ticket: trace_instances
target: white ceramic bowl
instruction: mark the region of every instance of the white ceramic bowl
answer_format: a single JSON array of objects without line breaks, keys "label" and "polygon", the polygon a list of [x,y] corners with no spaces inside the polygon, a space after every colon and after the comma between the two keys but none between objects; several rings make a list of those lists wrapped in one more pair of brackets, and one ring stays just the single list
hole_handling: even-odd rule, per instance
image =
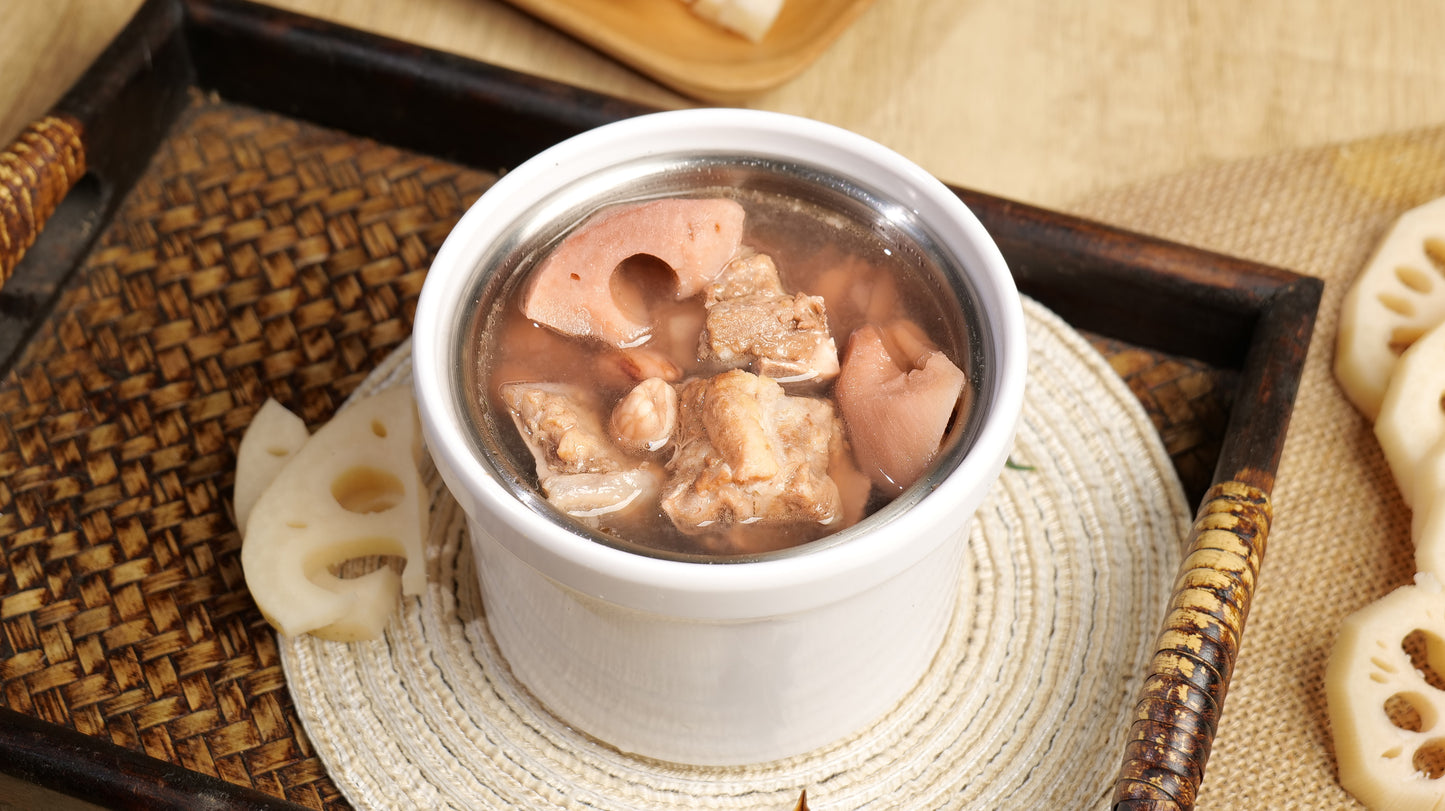
[{"label": "white ceramic bowl", "polygon": [[[547,150],[504,175],[463,217],[441,249],[426,279],[415,320],[414,377],[426,442],[447,485],[467,513],[490,629],[518,680],[562,720],[624,751],[676,762],[716,765],[758,762],[796,755],[845,737],[882,716],[916,684],[935,654],[959,595],[972,593],[962,561],[970,519],[1007,460],[1022,402],[1026,363],[1023,317],[1013,281],[994,243],[971,212],[937,180],[896,153],[855,134],[814,121],[758,111],[712,109],[658,113],[597,128]],[[829,187],[876,214],[878,227],[925,237],[942,261],[946,285],[972,301],[979,361],[971,425],[930,475],[888,507],[842,533],[790,550],[741,561],[711,563],[667,558],[600,542],[508,485],[489,455],[466,376],[477,320],[515,269],[558,231],[618,194],[648,195],[695,169],[698,156],[710,156],[707,177],[760,176],[782,165],[807,182]]]}]

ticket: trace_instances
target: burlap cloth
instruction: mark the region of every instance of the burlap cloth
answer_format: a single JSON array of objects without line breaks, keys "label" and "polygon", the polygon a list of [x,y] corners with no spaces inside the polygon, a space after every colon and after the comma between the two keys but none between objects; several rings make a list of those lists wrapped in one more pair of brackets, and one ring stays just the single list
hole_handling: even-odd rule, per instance
[{"label": "burlap cloth", "polygon": [[1409,510],[1402,504],[1368,423],[1346,402],[1331,373],[1341,297],[1389,225],[1402,211],[1445,194],[1445,127],[1211,167],[1093,197],[1070,207],[1071,212],[1127,228],[1321,277],[1326,286],[1275,490],[1275,519],[1256,594],[1197,807],[1204,810],[1360,808],[1337,784],[1322,673],[1338,627],[1343,617],[1411,579],[1414,569]]}]

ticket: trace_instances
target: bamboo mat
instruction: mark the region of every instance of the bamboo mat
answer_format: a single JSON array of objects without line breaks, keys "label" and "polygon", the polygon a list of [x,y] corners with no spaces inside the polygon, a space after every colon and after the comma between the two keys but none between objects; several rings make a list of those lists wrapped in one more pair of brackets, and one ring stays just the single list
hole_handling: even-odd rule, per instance
[{"label": "bamboo mat", "polygon": [[[236,444],[255,410],[270,395],[301,415],[314,430],[407,335],[425,270],[452,224],[495,177],[250,108],[199,97],[174,129],[0,389],[0,700],[5,706],[200,771],[320,809],[347,806],[306,739],[284,684],[275,640],[245,591],[229,504]],[[1096,338],[1095,343],[1142,401],[1191,494],[1203,492],[1228,410],[1232,375]]]}]

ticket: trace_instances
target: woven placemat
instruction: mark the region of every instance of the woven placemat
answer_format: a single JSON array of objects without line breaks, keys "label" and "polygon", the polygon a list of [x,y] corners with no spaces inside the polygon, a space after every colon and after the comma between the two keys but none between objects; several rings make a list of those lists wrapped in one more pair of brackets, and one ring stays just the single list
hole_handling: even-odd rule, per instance
[{"label": "woven placemat", "polygon": [[[629,756],[574,731],[551,715],[514,681],[488,633],[466,534],[465,517],[432,473],[433,508],[426,594],[405,600],[381,641],[347,645],[300,637],[278,641],[289,688],[316,752],[343,793],[357,808],[791,809],[806,788],[812,809],[1080,807],[1105,803],[1119,762],[1132,704],[1188,528],[1189,511],[1169,457],[1138,401],[1098,353],[1060,320],[1031,301],[1027,306],[1031,380],[1012,462],[980,511],[971,534],[968,559],[978,591],[962,601],[938,657],[921,683],[885,717],[853,738],[793,759],[737,768],[688,767]],[[357,388],[359,393],[410,382],[410,360],[403,347]]]}]

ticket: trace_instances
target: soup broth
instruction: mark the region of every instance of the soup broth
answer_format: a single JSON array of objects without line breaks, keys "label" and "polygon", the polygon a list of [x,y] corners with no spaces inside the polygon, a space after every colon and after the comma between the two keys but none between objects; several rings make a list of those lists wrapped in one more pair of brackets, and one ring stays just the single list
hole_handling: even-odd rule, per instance
[{"label": "soup broth", "polygon": [[[594,513],[563,509],[602,542],[672,557],[744,558],[819,540],[883,508],[907,488],[859,464],[855,451],[869,426],[849,425],[840,407],[837,377],[807,372],[790,381],[785,371],[761,381],[729,370],[758,370],[758,362],[723,361],[699,342],[705,327],[711,326],[708,292],[674,300],[679,278],[666,264],[647,254],[629,255],[611,275],[607,289],[623,315],[651,326],[645,336],[622,347],[588,336],[572,336],[533,320],[524,311],[532,275],[561,242],[585,228],[605,206],[583,215],[578,225],[533,251],[474,330],[475,367],[471,370],[482,422],[494,433],[503,464],[538,495],[547,488],[520,424],[517,384],[556,386],[595,414],[598,428],[616,442],[617,434],[609,429],[609,415],[644,379],[661,377],[679,398],[679,426],[659,448],[613,446],[620,466],[634,465],[657,481],[663,493],[644,494],[638,503]],[[772,189],[728,184],[695,189],[686,198],[725,198],[740,204],[744,213],[740,256],[765,255],[775,264],[783,295],[820,297],[838,360],[845,360],[851,336],[872,324],[902,377],[931,349],[963,373],[962,393],[945,411],[944,450],[962,434],[979,380],[976,324],[964,312],[967,306],[907,236],[876,222]],[[729,519],[729,510],[681,528],[661,503],[687,454],[678,443],[693,408],[700,408],[699,381],[724,381],[767,392],[827,403],[798,418],[809,424],[826,424],[826,414],[837,415],[843,441],[834,445],[826,467],[839,493],[834,517],[828,520]],[[778,498],[800,502],[806,483],[778,482]]]}]

